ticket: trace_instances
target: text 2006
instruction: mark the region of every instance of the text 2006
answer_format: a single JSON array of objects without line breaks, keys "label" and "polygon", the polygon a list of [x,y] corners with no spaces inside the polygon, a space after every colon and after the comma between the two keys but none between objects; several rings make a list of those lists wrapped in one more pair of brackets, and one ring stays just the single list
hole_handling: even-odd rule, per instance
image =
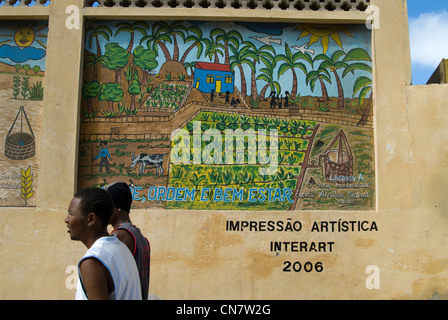
[{"label": "text 2006", "polygon": [[311,272],[313,271],[318,272],[322,272],[324,268],[322,262],[319,262],[313,263],[309,261],[302,264],[301,262],[297,261],[292,261],[294,262],[288,261],[284,261],[283,266],[283,272],[299,272],[303,271],[306,272]]}]

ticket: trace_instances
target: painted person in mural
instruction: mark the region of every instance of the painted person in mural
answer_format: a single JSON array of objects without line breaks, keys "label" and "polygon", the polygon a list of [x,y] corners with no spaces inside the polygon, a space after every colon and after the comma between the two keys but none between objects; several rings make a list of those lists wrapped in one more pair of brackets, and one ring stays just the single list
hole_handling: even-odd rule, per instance
[{"label": "painted person in mural", "polygon": [[65,219],[71,239],[77,241],[81,241],[88,249],[78,264],[78,270],[79,280],[77,285],[76,300],[141,300],[141,290],[138,271],[135,261],[125,244],[114,235],[109,235],[106,229],[113,211],[113,201],[108,192],[99,188],[89,188],[82,190],[75,194],[69,205],[68,214]]},{"label": "painted person in mural", "polygon": [[109,160],[112,160],[109,151],[107,147],[107,141],[101,141],[100,146],[101,149],[99,154],[93,159],[96,160],[100,158],[99,171],[101,173],[104,165],[106,172],[110,173],[110,167]]},{"label": "painted person in mural", "polygon": [[111,234],[115,235],[128,247],[136,262],[139,273],[143,300],[147,300],[149,292],[150,272],[150,244],[146,237],[144,237],[139,228],[134,225],[129,217],[132,201],[132,194],[129,186],[123,182],[117,182],[103,188],[111,195],[114,202],[114,209],[109,223],[113,226],[113,230]]}]

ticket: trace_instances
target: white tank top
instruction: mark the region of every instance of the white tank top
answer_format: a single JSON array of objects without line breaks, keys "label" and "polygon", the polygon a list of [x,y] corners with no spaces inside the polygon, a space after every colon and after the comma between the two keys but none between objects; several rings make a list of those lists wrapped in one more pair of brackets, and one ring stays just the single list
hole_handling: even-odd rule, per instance
[{"label": "white tank top", "polygon": [[128,247],[115,236],[105,236],[97,240],[87,251],[78,264],[78,275],[79,277],[75,300],[89,300],[83,287],[79,267],[82,261],[87,258],[95,258],[103,264],[109,272],[112,278],[114,285],[114,291],[109,295],[112,300],[142,300],[139,275],[135,261]]}]

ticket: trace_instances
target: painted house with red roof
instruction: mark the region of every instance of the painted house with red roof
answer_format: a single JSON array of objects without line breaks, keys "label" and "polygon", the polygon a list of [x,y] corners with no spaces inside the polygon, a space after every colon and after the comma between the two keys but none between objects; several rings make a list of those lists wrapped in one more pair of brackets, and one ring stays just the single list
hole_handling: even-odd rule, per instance
[{"label": "painted house with red roof", "polygon": [[212,92],[212,90],[216,93],[222,92],[226,92],[233,93],[234,89],[234,75],[230,68],[230,66],[225,64],[210,63],[204,62],[196,62],[196,66],[194,74],[195,87],[202,92],[208,93]]}]

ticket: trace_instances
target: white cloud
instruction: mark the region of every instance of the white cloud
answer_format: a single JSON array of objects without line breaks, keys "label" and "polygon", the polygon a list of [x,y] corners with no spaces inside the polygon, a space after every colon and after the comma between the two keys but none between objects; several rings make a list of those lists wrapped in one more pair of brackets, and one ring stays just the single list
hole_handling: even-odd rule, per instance
[{"label": "white cloud", "polygon": [[411,57],[412,63],[424,67],[430,67],[434,69],[437,67],[442,59],[448,59],[448,11],[442,11],[444,12],[423,13],[417,18],[409,19],[410,39]]}]

